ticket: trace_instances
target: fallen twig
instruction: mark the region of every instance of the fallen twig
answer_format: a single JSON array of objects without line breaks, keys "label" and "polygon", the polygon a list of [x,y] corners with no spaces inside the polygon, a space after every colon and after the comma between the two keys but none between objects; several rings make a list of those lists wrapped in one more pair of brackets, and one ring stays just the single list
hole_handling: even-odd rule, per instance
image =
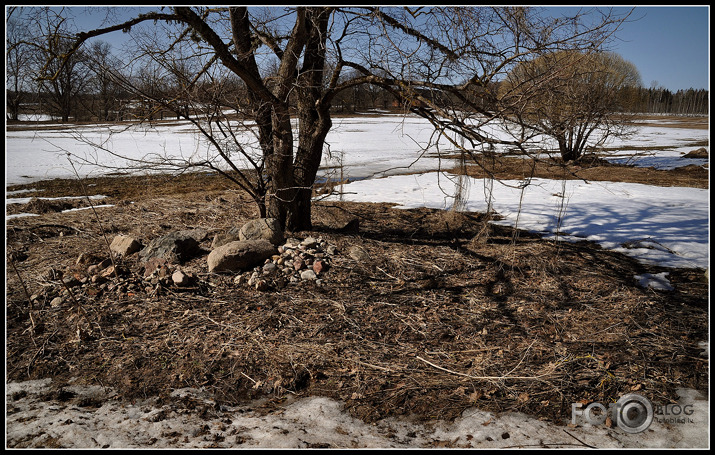
[{"label": "fallen twig", "polygon": [[546,373],[541,375],[535,376],[476,376],[458,372],[451,370],[445,368],[435,364],[420,357],[421,356],[416,356],[417,359],[422,361],[435,368],[451,374],[466,377],[471,379],[486,380],[539,380],[542,378],[550,375],[550,373]]}]

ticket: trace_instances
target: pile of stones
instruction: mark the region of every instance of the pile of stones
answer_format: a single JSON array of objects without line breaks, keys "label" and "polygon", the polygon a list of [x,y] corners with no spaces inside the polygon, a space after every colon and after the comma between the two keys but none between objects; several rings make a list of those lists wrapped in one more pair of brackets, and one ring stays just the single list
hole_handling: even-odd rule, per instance
[{"label": "pile of stones", "polygon": [[309,237],[302,239],[290,238],[286,240],[277,220],[268,217],[250,221],[239,228],[235,227],[215,236],[212,245],[212,250],[207,259],[208,271],[214,273],[234,273],[234,283],[238,285],[246,285],[259,290],[266,290],[272,287],[280,289],[291,283],[310,281],[323,285],[323,276],[331,265],[333,256],[337,254],[337,247],[320,238]]},{"label": "pile of stones", "polygon": [[[116,235],[109,248],[121,265],[116,267],[111,260],[84,253],[65,271],[51,269],[46,277],[47,284],[42,291],[30,297],[34,301],[46,301],[55,307],[67,301],[71,293],[77,292],[91,296],[117,292],[121,294],[161,292],[161,288],[199,288],[206,284],[197,274],[186,270],[180,265],[190,259],[208,253],[199,245],[207,236],[206,230],[193,230],[175,231],[153,240],[146,247],[136,238],[126,235]],[[308,237],[304,239],[285,238],[276,221],[269,219],[258,219],[247,223],[239,229],[233,228],[215,236],[207,260],[209,272],[232,276],[234,285],[246,286],[262,291],[281,289],[289,284],[311,282],[319,286],[324,285],[325,277],[339,249],[322,238]],[[132,271],[127,258],[137,253],[139,269]]]},{"label": "pile of stones", "polygon": [[320,238],[308,237],[302,240],[291,238],[277,248],[277,253],[266,259],[262,265],[255,266],[251,270],[238,274],[234,279],[235,284],[253,287],[258,290],[266,290],[273,286],[280,289],[290,283],[296,283],[304,281],[312,281],[321,286],[324,282],[323,276],[330,268],[333,258],[338,252],[337,247]]}]

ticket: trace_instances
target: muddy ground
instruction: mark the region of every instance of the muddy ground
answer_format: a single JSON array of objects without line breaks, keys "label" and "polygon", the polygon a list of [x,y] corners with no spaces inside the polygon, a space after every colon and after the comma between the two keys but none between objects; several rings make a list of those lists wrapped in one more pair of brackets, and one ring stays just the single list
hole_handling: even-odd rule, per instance
[{"label": "muddy ground", "polygon": [[[238,405],[250,399],[266,398],[265,410],[278,406],[288,397],[323,396],[344,401],[350,414],[366,422],[400,414],[421,420],[454,419],[470,406],[496,412],[519,411],[560,424],[570,417],[572,402],[609,402],[635,390],[657,403],[674,402],[677,388],[708,390],[708,361],[697,344],[708,339],[708,282],[703,270],[655,268],[589,243],[557,243],[523,231],[488,224],[485,215],[424,209],[398,210],[387,204],[316,202],[312,231],[288,233],[291,238],[319,237],[336,246],[338,251],[321,282],[272,283],[264,292],[235,282],[232,275],[209,274],[205,263],[213,235],[259,216],[248,196],[209,174],[187,174],[177,177],[124,177],[49,181],[7,189],[35,189],[23,196],[53,197],[101,194],[109,197],[93,203],[114,206],[66,212],[68,202],[34,200],[24,206],[11,206],[6,213],[34,212],[42,216],[16,218],[6,222],[6,381],[53,378],[54,398],[62,399],[62,383],[111,386],[125,399],[154,397],[169,401],[171,390],[188,387],[204,388],[219,404]],[[137,254],[118,260],[122,274],[109,276],[101,286],[88,281],[86,257],[97,262],[108,257],[107,243],[117,234],[132,234],[144,243],[176,229],[206,229],[202,255],[174,266],[196,277],[192,287],[146,281]],[[639,183],[647,171],[658,180],[652,184],[708,187],[708,170],[646,171],[596,162],[549,171],[553,177],[605,175]],[[633,275],[668,271],[673,292],[640,288]],[[501,178],[518,178],[523,171],[514,161],[502,161]],[[358,232],[340,231],[343,219],[359,218]],[[83,284],[67,288],[61,280],[72,274]],[[359,245],[367,254],[357,259],[348,252]],[[72,207],[88,206],[86,199],[69,203]]]}]

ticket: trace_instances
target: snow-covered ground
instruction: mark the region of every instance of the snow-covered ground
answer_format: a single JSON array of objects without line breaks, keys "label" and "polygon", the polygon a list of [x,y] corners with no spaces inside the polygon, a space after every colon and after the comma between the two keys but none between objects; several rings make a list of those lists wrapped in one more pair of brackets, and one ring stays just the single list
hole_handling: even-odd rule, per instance
[{"label": "snow-covered ground", "polygon": [[636,135],[627,139],[613,139],[607,146],[620,149],[611,155],[607,160],[616,163],[667,170],[691,164],[700,165],[707,163],[706,159],[683,158],[683,155],[699,147],[694,147],[698,140],[709,140],[709,130],[685,128],[665,128],[656,124],[650,126],[644,126],[639,128]]},{"label": "snow-covered ground", "polygon": [[[92,164],[97,163],[137,174],[142,165],[138,160],[155,160],[166,157],[176,160],[201,160],[215,158],[205,140],[198,138],[192,125],[183,120],[128,128],[105,124],[89,127],[70,127],[60,124],[43,123],[37,130],[6,131],[6,185],[21,184],[52,178],[74,178],[75,174],[68,160],[68,154],[81,177],[108,174],[108,169]],[[365,116],[356,116],[333,119],[333,127],[327,137],[328,150],[323,159],[324,175],[339,176],[338,166],[342,166],[343,178],[358,179],[451,167],[455,163],[435,158],[437,154],[447,154],[455,149],[446,138],[435,135],[429,122],[418,117],[397,115]],[[670,168],[692,164],[703,165],[707,160],[682,158],[683,154],[696,148],[695,144],[709,140],[708,130],[699,129],[659,127],[654,125],[641,127],[635,135],[627,139],[613,140],[605,146],[621,148],[611,159],[627,161],[638,166]],[[495,127],[488,127],[489,134],[504,139],[509,137]],[[256,139],[253,134],[245,134],[243,139],[247,145],[255,147]],[[644,146],[658,148],[648,153],[638,152]]]},{"label": "snow-covered ground", "polygon": [[[466,190],[466,211],[484,212],[491,198],[492,209],[506,218],[496,223],[513,225],[551,237],[557,234],[564,240],[588,240],[635,257],[648,263],[672,267],[694,267],[707,268],[709,261],[709,190],[681,187],[659,188],[641,184],[606,182],[561,181],[544,179],[533,179],[521,190],[522,181],[510,180],[499,182],[465,177],[461,184]],[[428,172],[352,182],[342,187],[343,194],[332,198],[360,202],[392,202],[403,208],[427,207],[448,210],[453,206],[459,177],[441,172]]]},{"label": "snow-covered ground", "polygon": [[[199,448],[203,447],[286,448],[333,447],[340,448],[428,448],[436,447],[479,448],[583,448],[587,447],[610,448],[667,448],[704,448],[709,446],[708,428],[709,414],[708,403],[700,393],[683,389],[679,390],[678,413],[683,423],[657,413],[647,430],[633,434],[618,429],[584,423],[560,426],[547,423],[519,413],[495,414],[471,408],[453,422],[438,421],[422,424],[392,417],[368,425],[344,412],[342,403],[323,397],[309,397],[296,400],[288,398],[280,410],[264,415],[255,409],[260,403],[249,403],[240,407],[220,407],[219,415],[206,418],[175,405],[157,403],[154,398],[128,403],[112,399],[112,391],[98,386],[89,387],[69,386],[64,389],[66,394],[74,394],[73,400],[101,402],[99,407],[40,401],[40,397],[49,390],[50,379],[6,384],[7,407],[13,411],[7,415],[6,441],[11,445],[81,448]],[[215,403],[202,391],[195,389],[181,389],[171,392],[174,397],[189,396],[216,409]]]},{"label": "snow-covered ground", "polygon": [[[709,400],[698,392],[682,390],[680,400],[693,410],[689,421],[671,423],[656,421],[644,433],[632,434],[603,426],[554,426],[520,414],[496,416],[474,409],[453,423],[436,422],[432,425],[417,425],[406,420],[389,419],[370,426],[351,418],[338,402],[316,396],[286,403],[285,410],[263,416],[247,408],[226,409],[224,418],[204,420],[175,408],[162,410],[153,402],[122,403],[109,399],[112,391],[75,386],[76,395],[110,394],[102,407],[89,409],[65,403],[39,402],[43,391],[49,386],[48,380],[6,384],[6,408],[14,411],[7,415],[6,444],[52,443],[67,447],[204,447],[213,444],[224,447],[306,447],[326,444],[338,447],[431,447],[446,443],[461,447],[709,447]],[[632,256],[650,265],[709,268],[709,191],[695,188],[660,187],[624,183],[545,180],[497,182],[463,178],[467,210],[484,211],[489,200],[493,209],[505,218],[500,222],[567,240],[590,240]],[[343,186],[342,200],[393,202],[402,207],[452,208],[457,177],[434,170],[450,165],[435,158],[433,154],[450,150],[443,138],[436,147],[429,123],[417,118],[388,115],[379,117],[359,116],[337,119],[327,139],[330,149],[323,162],[326,175],[338,176],[337,165],[342,167],[343,176],[358,180]],[[108,170],[89,164],[94,160],[121,168],[131,168],[132,159],[163,155],[188,159],[208,156],[207,144],[194,136],[188,123],[163,124],[124,131],[112,126],[72,128],[46,124],[34,131],[6,131],[6,186],[57,177],[74,178],[67,151],[81,176],[100,176]],[[626,159],[635,165],[668,168],[707,162],[681,158],[709,138],[709,130],[661,127],[657,123],[640,128],[635,136],[614,145],[622,149],[611,159]],[[634,276],[644,286],[668,290],[667,273]],[[103,144],[103,151],[77,140],[77,134],[92,142]],[[640,153],[644,146],[650,147],[647,156]],[[201,391],[174,391],[178,394]]]}]

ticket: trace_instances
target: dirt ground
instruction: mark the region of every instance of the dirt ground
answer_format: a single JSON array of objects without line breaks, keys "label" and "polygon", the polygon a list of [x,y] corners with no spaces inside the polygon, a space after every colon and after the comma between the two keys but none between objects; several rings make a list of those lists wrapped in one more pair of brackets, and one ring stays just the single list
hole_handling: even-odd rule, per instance
[{"label": "dirt ground", "polygon": [[[115,388],[122,398],[168,398],[173,389],[202,386],[220,403],[234,405],[256,398],[266,398],[265,410],[278,406],[288,397],[323,396],[343,401],[351,414],[367,422],[401,414],[421,420],[452,419],[474,406],[491,411],[519,411],[560,424],[571,415],[571,402],[611,401],[634,390],[657,402],[673,402],[676,388],[708,389],[708,361],[697,344],[708,339],[708,281],[702,270],[647,267],[623,255],[605,250],[591,243],[555,243],[523,231],[491,225],[483,214],[450,212],[428,209],[398,210],[387,204],[318,202],[313,210],[314,231],[288,233],[291,238],[319,237],[336,246],[338,251],[320,285],[312,281],[269,286],[265,291],[234,283],[233,276],[207,273],[206,259],[213,235],[258,216],[246,194],[227,188],[221,178],[205,174],[189,174],[178,177],[120,177],[83,180],[56,180],[9,188],[37,190],[23,196],[79,196],[85,192],[109,196],[97,203],[115,206],[62,213],[67,203],[34,200],[7,213],[34,212],[42,216],[16,218],[6,222],[6,381],[53,378],[55,399],[62,399],[62,384],[69,381]],[[178,266],[198,279],[189,288],[146,281],[136,253],[120,261],[122,273],[99,286],[90,282],[81,255],[99,261],[108,257],[107,244],[116,234],[130,234],[146,242],[177,229],[206,229],[202,255]],[[708,188],[707,170],[651,171],[593,163],[588,166],[539,170],[545,174],[618,175],[622,180]],[[640,288],[633,275],[666,271],[675,290],[668,292]],[[340,232],[336,219],[359,218],[359,232]],[[504,161],[500,176],[518,177],[523,171],[513,161]],[[72,274],[84,284],[66,288],[61,279]],[[348,253],[357,245],[366,253],[358,260]],[[71,206],[87,206],[81,199]]]}]

